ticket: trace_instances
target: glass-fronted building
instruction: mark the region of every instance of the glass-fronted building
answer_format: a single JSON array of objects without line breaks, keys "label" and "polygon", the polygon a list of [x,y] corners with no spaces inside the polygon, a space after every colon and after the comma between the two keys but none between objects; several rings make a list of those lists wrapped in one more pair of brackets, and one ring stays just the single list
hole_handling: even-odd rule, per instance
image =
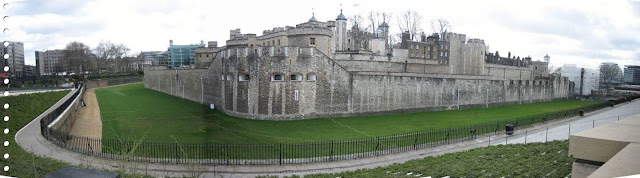
[{"label": "glass-fronted building", "polygon": [[627,84],[636,85],[640,85],[640,66],[634,65],[626,65],[624,69],[624,82]]},{"label": "glass-fronted building", "polygon": [[169,60],[168,63],[169,68],[190,67],[194,66],[195,62],[195,49],[199,47],[204,47],[204,45],[201,41],[201,44],[183,45],[173,45],[173,41],[171,39],[170,41],[170,45],[167,52]]}]

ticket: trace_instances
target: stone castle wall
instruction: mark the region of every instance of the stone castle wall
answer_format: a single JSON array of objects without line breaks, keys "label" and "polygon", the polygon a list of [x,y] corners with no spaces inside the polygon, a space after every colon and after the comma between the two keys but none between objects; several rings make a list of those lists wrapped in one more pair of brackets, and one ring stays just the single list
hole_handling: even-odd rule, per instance
[{"label": "stone castle wall", "polygon": [[[372,60],[366,55],[356,55],[352,57],[362,60],[334,60],[315,48],[284,47],[280,48],[269,47],[265,48],[230,49],[222,52],[223,58],[214,60],[208,69],[172,70],[145,70],[145,87],[205,104],[213,103],[220,110],[230,115],[247,118],[278,120],[394,113],[412,111],[439,110],[491,106],[512,103],[525,103],[555,99],[569,96],[572,85],[565,77],[553,76],[548,79],[532,80],[530,74],[516,78],[508,78],[516,74],[498,75],[499,70],[495,70],[489,75],[456,75],[446,74],[448,66],[441,65],[408,64],[397,62],[384,62],[382,58],[377,60]],[[464,72],[489,74],[489,72],[468,70],[458,65],[457,70]],[[272,77],[277,74],[284,76],[285,81],[272,81]],[[302,75],[303,81],[291,81],[291,75]],[[241,75],[248,75],[249,80],[245,81],[238,80]],[[507,69],[522,73],[527,70],[521,68]],[[316,81],[306,80],[309,75],[316,75]]]}]

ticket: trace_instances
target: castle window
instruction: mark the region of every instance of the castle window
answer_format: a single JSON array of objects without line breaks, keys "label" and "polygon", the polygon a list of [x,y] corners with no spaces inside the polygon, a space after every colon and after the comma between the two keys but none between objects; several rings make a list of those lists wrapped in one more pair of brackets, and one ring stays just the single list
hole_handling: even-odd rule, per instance
[{"label": "castle window", "polygon": [[206,54],[207,59],[209,56],[209,54]]},{"label": "castle window", "polygon": [[250,77],[249,74],[240,74],[238,77],[238,81],[249,81]]},{"label": "castle window", "polygon": [[348,39],[348,43],[352,42],[351,41],[351,39]]},{"label": "castle window", "polygon": [[271,81],[284,81],[284,78],[282,74],[273,74],[271,77]]},{"label": "castle window", "polygon": [[280,39],[277,40],[277,45],[280,46]]},{"label": "castle window", "polygon": [[275,40],[272,40],[272,44],[275,46],[276,45]]},{"label": "castle window", "polygon": [[445,53],[445,57],[448,57],[448,53],[445,52],[444,55]]},{"label": "castle window", "polygon": [[271,46],[271,44],[268,40],[267,45],[270,46]]},{"label": "castle window", "polygon": [[231,78],[233,78],[231,74],[227,74],[226,76],[226,80],[229,81],[234,80]]},{"label": "castle window", "polygon": [[313,37],[310,38],[310,43],[308,43],[312,46],[315,46],[316,45],[316,41],[314,40],[317,40]]},{"label": "castle window", "polygon": [[308,73],[307,76],[307,81],[316,81],[316,74],[314,73]]},{"label": "castle window", "polygon": [[302,75],[300,74],[291,74],[290,77],[290,81],[302,81]]}]

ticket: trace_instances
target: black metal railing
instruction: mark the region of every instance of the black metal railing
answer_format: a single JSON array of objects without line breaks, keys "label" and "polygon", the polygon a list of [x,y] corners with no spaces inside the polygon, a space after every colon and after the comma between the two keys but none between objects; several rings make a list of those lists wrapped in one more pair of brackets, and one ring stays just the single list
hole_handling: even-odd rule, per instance
[{"label": "black metal railing", "polygon": [[245,164],[252,165],[275,164],[287,164],[321,162],[371,157],[461,142],[474,139],[487,134],[500,134],[505,133],[505,125],[513,124],[516,130],[531,127],[537,124],[560,120],[579,115],[580,111],[589,112],[638,98],[638,94],[618,99],[578,108],[488,123],[432,130],[388,136],[382,136],[363,139],[343,140],[297,143],[251,144],[216,143],[196,144],[166,143],[154,143],[129,140],[105,140],[71,135],[65,132],[45,127],[61,112],[68,101],[62,106],[41,121],[43,136],[58,146],[81,153],[104,158],[143,162],[166,163],[187,163],[236,165]]}]

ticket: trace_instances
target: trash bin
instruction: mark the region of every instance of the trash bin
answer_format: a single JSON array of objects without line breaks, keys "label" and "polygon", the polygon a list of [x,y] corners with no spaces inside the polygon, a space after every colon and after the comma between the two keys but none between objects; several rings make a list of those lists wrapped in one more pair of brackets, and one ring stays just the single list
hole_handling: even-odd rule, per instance
[{"label": "trash bin", "polygon": [[507,124],[506,127],[506,134],[511,135],[513,134],[515,129],[515,125],[513,124]]},{"label": "trash bin", "polygon": [[579,116],[584,116],[584,110],[580,110],[579,112]]}]

